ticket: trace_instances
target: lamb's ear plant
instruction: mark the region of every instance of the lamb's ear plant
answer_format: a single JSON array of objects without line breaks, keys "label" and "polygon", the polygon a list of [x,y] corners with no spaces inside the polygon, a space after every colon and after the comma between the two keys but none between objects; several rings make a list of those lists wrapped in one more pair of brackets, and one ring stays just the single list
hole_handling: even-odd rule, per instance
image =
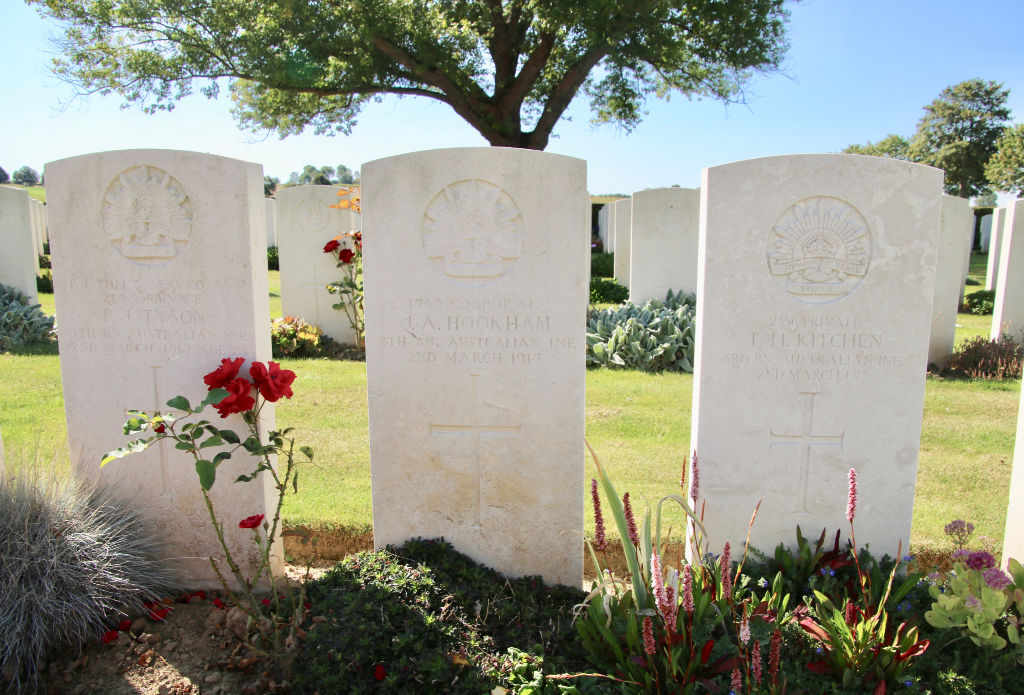
[{"label": "lamb's ear plant", "polygon": [[0,690],[5,679],[15,691],[34,688],[39,679],[39,665],[50,647],[78,649],[83,642],[100,637],[112,621],[144,611],[144,602],[176,594],[180,584],[161,561],[161,545],[136,511],[106,492],[51,472],[29,472],[24,468],[12,479],[0,478]]}]

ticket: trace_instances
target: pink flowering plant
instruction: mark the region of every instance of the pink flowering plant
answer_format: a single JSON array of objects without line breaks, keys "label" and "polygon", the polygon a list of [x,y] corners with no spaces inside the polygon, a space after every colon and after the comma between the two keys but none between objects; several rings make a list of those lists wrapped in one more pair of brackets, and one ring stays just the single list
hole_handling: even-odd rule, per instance
[{"label": "pink flowering plant", "polygon": [[[241,600],[227,580],[217,559],[210,557],[209,561],[225,592],[234,603],[248,613],[250,627],[266,625],[265,609],[270,609],[269,645],[262,649],[254,642],[251,647],[264,654],[277,655],[283,646],[296,647],[295,637],[304,600],[302,592],[292,592],[287,583],[274,575],[271,557],[277,536],[293,535],[301,537],[303,544],[311,540],[307,529],[281,531],[281,513],[286,492],[298,490],[298,452],[308,461],[313,460],[313,450],[305,446],[296,447],[294,439],[287,436],[291,430],[270,431],[265,439],[260,430],[260,413],[266,405],[291,396],[295,374],[272,361],[251,363],[247,377],[239,375],[245,358],[222,359],[220,366],[203,377],[208,391],[202,401],[194,405],[183,395],[167,401],[168,411],[129,410],[123,430],[125,435],[145,435],[105,455],[100,463],[101,467],[165,440],[173,442],[174,448],[192,457],[202,496],[215,533],[223,553],[223,560],[242,595]],[[235,455],[245,455],[252,466],[250,472],[238,476],[234,483],[246,483],[266,475],[272,479],[277,498],[271,519],[259,513],[236,521],[221,521],[209,493],[216,481],[219,469]],[[250,530],[260,561],[250,576],[245,575],[226,541],[224,528],[226,523],[236,523],[240,529]],[[245,436],[219,426],[216,420],[194,419],[211,406],[222,419],[234,414],[240,414],[249,431]],[[264,580],[271,589],[271,599],[258,600],[255,590]],[[282,617],[289,613],[294,617],[289,620]],[[277,590],[279,584],[288,597]]]},{"label": "pink flowering plant", "polygon": [[[362,236],[360,231],[352,230],[333,238],[325,244],[322,251],[333,255],[342,274],[342,279],[327,284],[327,289],[330,294],[338,296],[339,300],[332,308],[344,312],[356,337],[358,348],[365,348],[365,318],[363,305],[362,258]],[[361,201],[358,188],[354,189],[343,189],[338,192],[340,199],[338,203],[329,207],[339,209],[347,209],[357,213],[361,213]]]}]

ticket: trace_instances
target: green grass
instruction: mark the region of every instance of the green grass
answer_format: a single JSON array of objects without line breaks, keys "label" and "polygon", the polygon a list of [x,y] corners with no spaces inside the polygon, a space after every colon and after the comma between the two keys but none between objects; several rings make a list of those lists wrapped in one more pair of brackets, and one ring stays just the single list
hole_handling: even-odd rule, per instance
[{"label": "green grass", "polygon": [[282,317],[280,271],[268,270],[269,278],[270,313],[271,319]]},{"label": "green grass", "polygon": [[16,184],[10,183],[8,184],[1,184],[14,188],[22,189],[27,191],[31,197],[44,203],[46,202],[45,188],[39,185],[35,186],[27,187]]}]

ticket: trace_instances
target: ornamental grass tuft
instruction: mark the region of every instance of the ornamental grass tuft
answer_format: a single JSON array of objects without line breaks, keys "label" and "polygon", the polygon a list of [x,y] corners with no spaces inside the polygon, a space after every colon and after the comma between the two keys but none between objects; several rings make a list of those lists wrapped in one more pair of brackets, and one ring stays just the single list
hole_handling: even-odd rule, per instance
[{"label": "ornamental grass tuft", "polygon": [[171,594],[178,588],[173,576],[158,560],[159,544],[144,526],[138,513],[118,504],[107,494],[49,473],[34,473],[0,481],[0,682],[17,691],[38,684],[40,665],[48,649],[61,644],[78,648],[82,642],[100,637],[120,617],[142,612],[144,602]]}]

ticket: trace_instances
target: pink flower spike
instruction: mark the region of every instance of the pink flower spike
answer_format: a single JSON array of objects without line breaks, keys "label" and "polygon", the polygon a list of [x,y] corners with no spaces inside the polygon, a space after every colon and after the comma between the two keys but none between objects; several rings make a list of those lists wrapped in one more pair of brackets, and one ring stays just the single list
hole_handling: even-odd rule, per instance
[{"label": "pink flower spike", "polygon": [[760,650],[760,641],[755,641],[752,649],[751,660],[752,672],[753,678],[756,684],[760,685],[762,678],[762,658]]},{"label": "pink flower spike", "polygon": [[676,632],[677,626],[677,622],[678,604],[674,590],[672,586],[665,586],[665,593],[666,599],[663,611],[666,624],[666,628],[670,634]]},{"label": "pink flower spike", "polygon": [[697,454],[694,451],[692,458],[690,480],[690,497],[693,501],[695,505],[699,496],[700,490],[700,480]]},{"label": "pink flower spike", "polygon": [[593,504],[595,524],[595,538],[593,548],[599,551],[603,551],[607,549],[607,543],[604,523],[600,503],[598,488],[598,484],[596,479],[592,479],[591,490]]},{"label": "pink flower spike", "polygon": [[629,497],[628,491],[623,497],[623,506],[629,539],[634,546],[639,547],[640,541],[634,516]]},{"label": "pink flower spike", "polygon": [[849,471],[849,487],[847,513],[846,515],[849,523],[852,524],[855,516],[857,499],[857,476],[855,468],[851,468]]},{"label": "pink flower spike", "polygon": [[683,570],[683,589],[682,602],[684,611],[688,614],[692,614],[694,610],[693,587],[693,576],[690,566],[685,566]]},{"label": "pink flower spike", "polygon": [[656,648],[653,633],[653,626],[650,616],[644,618],[643,629],[644,652],[649,656],[655,654]]},{"label": "pink flower spike", "polygon": [[735,666],[732,672],[731,683],[731,691],[739,695],[743,692],[743,681],[741,673],[738,666]]},{"label": "pink flower spike", "polygon": [[744,613],[739,630],[739,640],[745,645],[749,643],[751,636],[748,619]]},{"label": "pink flower spike", "polygon": [[722,592],[722,599],[731,600],[732,594],[732,578],[731,567],[730,544],[726,541],[720,561]]},{"label": "pink flower spike", "polygon": [[657,549],[652,549],[651,566],[651,578],[652,590],[657,608],[664,618],[666,614],[667,600],[666,596],[661,564]]}]

